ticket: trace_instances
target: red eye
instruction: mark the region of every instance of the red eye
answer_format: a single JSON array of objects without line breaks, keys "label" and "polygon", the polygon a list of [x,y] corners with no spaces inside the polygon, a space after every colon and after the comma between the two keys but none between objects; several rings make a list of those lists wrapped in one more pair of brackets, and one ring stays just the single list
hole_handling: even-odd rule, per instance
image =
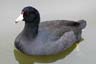
[{"label": "red eye", "polygon": [[29,15],[28,12],[23,12],[23,14],[24,16],[28,16]]}]

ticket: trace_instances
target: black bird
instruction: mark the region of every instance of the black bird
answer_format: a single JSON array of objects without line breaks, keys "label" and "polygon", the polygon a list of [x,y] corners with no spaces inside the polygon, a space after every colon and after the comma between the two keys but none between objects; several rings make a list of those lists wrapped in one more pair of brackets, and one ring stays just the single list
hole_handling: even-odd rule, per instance
[{"label": "black bird", "polygon": [[16,48],[25,53],[31,55],[53,55],[59,53],[59,52],[64,51],[71,46],[72,46],[72,44],[77,42],[77,41],[81,40],[81,37],[82,29],[85,28],[86,25],[86,21],[84,20],[79,20],[78,22],[67,20],[53,20],[44,22],[40,22],[40,15],[38,11],[38,10],[31,6],[29,6],[25,7],[22,11],[21,14],[16,20],[16,24],[17,22],[17,21],[21,21],[21,20],[25,22],[25,26],[21,33],[16,37],[15,44]]}]

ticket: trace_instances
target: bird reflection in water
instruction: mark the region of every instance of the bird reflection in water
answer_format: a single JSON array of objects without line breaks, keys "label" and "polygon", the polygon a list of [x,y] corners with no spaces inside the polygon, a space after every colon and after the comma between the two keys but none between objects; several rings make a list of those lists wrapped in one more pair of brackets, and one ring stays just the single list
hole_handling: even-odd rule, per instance
[{"label": "bird reflection in water", "polygon": [[[55,55],[45,55],[39,56],[31,55],[27,55],[23,53],[16,49],[14,49],[14,54],[16,59],[19,63],[20,64],[34,64],[35,62],[42,63],[51,63],[64,58],[68,55],[76,48],[79,48],[76,46],[80,44],[78,43],[80,42],[85,39],[82,39],[82,40],[76,43],[74,43],[71,47],[66,50]],[[77,50],[78,52],[78,49]]]}]

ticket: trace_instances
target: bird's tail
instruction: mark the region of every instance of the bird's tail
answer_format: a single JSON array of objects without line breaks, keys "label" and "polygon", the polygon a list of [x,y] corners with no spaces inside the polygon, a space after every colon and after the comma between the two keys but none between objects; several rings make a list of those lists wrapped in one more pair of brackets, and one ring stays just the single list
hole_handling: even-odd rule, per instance
[{"label": "bird's tail", "polygon": [[85,20],[79,20],[78,23],[80,23],[80,27],[79,25],[80,29],[84,29],[85,28],[87,23],[86,22]]}]

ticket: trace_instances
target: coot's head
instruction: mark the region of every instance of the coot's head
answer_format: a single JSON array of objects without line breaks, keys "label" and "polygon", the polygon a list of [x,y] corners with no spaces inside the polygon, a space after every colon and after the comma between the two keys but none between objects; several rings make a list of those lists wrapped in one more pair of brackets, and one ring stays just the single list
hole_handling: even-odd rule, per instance
[{"label": "coot's head", "polygon": [[39,24],[40,20],[40,15],[38,11],[38,10],[31,6],[28,6],[24,8],[23,9],[20,15],[16,20],[16,24],[18,21],[22,21],[22,20],[26,22],[24,23],[35,23]]}]

